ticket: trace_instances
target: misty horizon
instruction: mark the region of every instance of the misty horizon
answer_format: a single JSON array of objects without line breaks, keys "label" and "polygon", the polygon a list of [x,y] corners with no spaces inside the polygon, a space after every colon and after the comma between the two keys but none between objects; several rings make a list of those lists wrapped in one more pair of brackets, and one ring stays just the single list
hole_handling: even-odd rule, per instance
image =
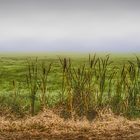
[{"label": "misty horizon", "polygon": [[0,52],[19,52],[17,51],[25,52],[58,51],[86,52],[96,51],[102,52],[140,52],[140,17],[139,19],[140,11],[140,2],[137,0],[123,0],[125,1],[117,0],[118,1],[112,0],[70,0],[39,0],[41,1],[33,0],[1,0],[0,3]]},{"label": "misty horizon", "polygon": [[83,41],[63,41],[46,42],[42,41],[33,41],[27,40],[29,41],[22,40],[24,41],[19,40],[21,41],[16,41],[6,42],[1,45],[0,50],[2,52],[20,52],[18,51],[25,52],[41,52],[46,51],[51,52],[55,51],[54,52],[58,51],[61,52],[65,51],[66,52],[90,52],[94,51],[99,52],[136,52],[140,52],[140,48],[139,44],[133,44],[133,42],[127,41],[129,42],[121,41],[116,42],[114,41],[106,42],[108,41],[101,42]]}]

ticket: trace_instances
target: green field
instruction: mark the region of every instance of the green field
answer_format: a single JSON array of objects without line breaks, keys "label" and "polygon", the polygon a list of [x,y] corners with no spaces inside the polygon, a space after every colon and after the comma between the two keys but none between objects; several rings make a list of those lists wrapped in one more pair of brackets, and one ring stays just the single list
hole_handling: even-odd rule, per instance
[{"label": "green field", "polygon": [[0,63],[0,106],[1,110],[9,109],[13,113],[20,116],[24,116],[26,114],[35,114],[44,108],[63,108],[64,116],[70,117],[73,111],[79,116],[86,115],[94,110],[98,111],[98,109],[105,108],[111,108],[115,114],[121,114],[128,117],[139,117],[140,113],[139,106],[140,108],[140,65],[139,54],[113,54],[109,55],[105,54],[96,54],[96,56],[93,54],[84,54],[56,53],[48,54],[39,53],[41,54],[1,54]]}]

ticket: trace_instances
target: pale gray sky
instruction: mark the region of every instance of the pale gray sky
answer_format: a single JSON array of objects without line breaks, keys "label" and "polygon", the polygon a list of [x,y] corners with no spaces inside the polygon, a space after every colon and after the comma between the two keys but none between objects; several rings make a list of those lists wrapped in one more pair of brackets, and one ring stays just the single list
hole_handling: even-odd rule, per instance
[{"label": "pale gray sky", "polygon": [[61,51],[122,51],[132,51],[130,52],[140,51],[140,0],[0,0],[0,51]]}]

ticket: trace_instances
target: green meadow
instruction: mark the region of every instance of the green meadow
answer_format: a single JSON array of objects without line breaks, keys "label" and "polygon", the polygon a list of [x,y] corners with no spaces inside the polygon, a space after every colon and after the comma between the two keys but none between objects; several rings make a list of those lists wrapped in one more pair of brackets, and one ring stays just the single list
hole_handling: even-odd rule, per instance
[{"label": "green meadow", "polygon": [[59,109],[61,108],[63,117],[68,118],[72,116],[73,112],[79,116],[87,116],[90,118],[89,114],[92,112],[98,112],[98,110],[105,108],[110,108],[115,114],[122,115],[128,117],[140,117],[140,111],[139,109],[140,105],[140,54],[99,54],[94,54],[62,53],[48,53],[29,54],[31,53],[23,54],[6,54],[2,53],[0,59],[0,110],[3,111],[8,110],[12,113],[20,117],[24,116],[28,114],[35,115],[40,111],[46,108]]}]

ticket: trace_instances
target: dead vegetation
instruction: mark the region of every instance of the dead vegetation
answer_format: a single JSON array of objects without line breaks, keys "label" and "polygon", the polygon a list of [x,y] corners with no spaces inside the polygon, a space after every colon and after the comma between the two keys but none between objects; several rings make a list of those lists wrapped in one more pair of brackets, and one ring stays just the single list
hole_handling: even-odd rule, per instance
[{"label": "dead vegetation", "polygon": [[81,140],[108,139],[136,139],[138,140],[140,136],[140,120],[131,120],[131,121],[123,117],[119,116],[115,116],[111,111],[105,112],[100,112],[97,118],[90,122],[85,118],[81,120],[77,119],[77,120],[72,119],[68,120],[65,120],[61,118],[56,114],[54,114],[52,110],[47,110],[43,112],[42,112],[35,116],[21,119],[14,120],[3,118],[5,117],[0,117],[0,139],[4,140],[27,139],[25,140],[32,139],[59,140],[59,139],[63,140],[63,139],[67,140],[74,139]]}]

